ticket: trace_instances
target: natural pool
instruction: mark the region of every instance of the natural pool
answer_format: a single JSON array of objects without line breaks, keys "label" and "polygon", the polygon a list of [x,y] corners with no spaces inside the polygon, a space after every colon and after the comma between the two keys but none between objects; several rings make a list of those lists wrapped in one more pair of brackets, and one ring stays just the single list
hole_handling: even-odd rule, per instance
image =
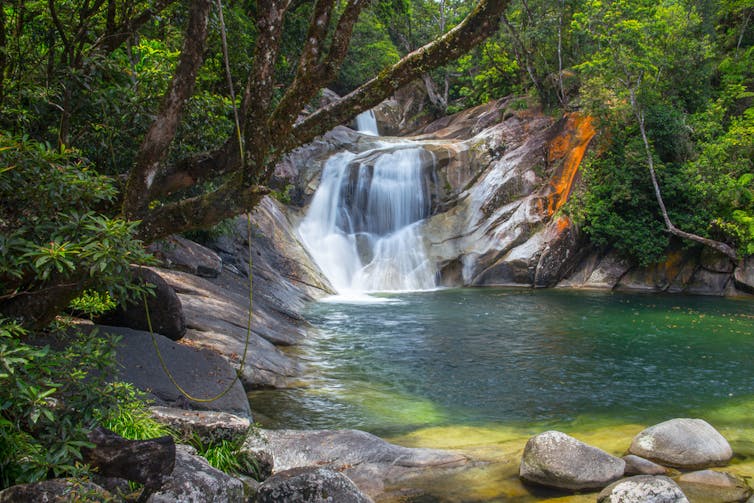
[{"label": "natural pool", "polygon": [[[551,494],[531,494],[515,480],[516,457],[529,435],[549,429],[559,429],[616,454],[623,454],[632,436],[645,426],[674,417],[703,417],[723,432],[739,455],[731,471],[750,476],[754,474],[754,304],[749,300],[549,290],[459,289],[380,296],[375,302],[318,302],[305,314],[317,329],[300,349],[310,369],[302,388],[252,394],[252,405],[268,425],[292,428],[358,428],[381,435],[404,445],[463,449],[478,458],[496,462],[497,469],[480,468],[471,483],[477,492],[470,500],[541,500]],[[453,496],[450,489],[442,490],[448,501],[465,501],[465,496]]]}]

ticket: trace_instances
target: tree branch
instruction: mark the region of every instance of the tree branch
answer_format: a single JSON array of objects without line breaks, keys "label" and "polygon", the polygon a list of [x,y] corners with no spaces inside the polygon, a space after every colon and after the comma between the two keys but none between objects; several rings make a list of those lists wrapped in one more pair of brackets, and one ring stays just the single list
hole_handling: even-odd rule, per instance
[{"label": "tree branch", "polygon": [[216,190],[202,195],[186,199],[156,208],[150,211],[141,222],[138,228],[137,238],[147,244],[169,235],[195,229],[207,228],[225,219],[248,211],[256,205],[270,190],[265,187],[259,186],[243,187],[240,173]]},{"label": "tree branch", "polygon": [[150,200],[153,182],[175,136],[184,106],[193,93],[197,72],[203,61],[203,55],[207,34],[207,22],[211,4],[209,0],[194,0],[189,11],[189,20],[179,62],[170,85],[163,100],[159,114],[149,129],[136,156],[135,164],[130,173],[127,183],[123,207],[123,213],[127,218],[135,220],[142,217]]},{"label": "tree branch", "polygon": [[668,212],[664,203],[654,167],[653,158],[651,147],[646,134],[644,116],[637,102],[634,88],[629,88],[630,99],[636,118],[638,122],[644,146],[651,180],[653,186],[656,199],[660,208],[663,219],[668,232],[679,237],[691,240],[711,248],[728,257],[734,264],[738,264],[738,257],[736,251],[731,247],[724,243],[681,230],[674,225],[670,219]]},{"label": "tree branch", "polygon": [[318,110],[294,126],[290,137],[284,140],[280,154],[286,153],[297,146],[307,143],[335,126],[376,105],[399,88],[417,78],[430,69],[435,68],[457,58],[492,34],[497,28],[500,17],[510,0],[481,0],[475,9],[461,23],[441,37],[409,54],[397,63],[341,99]]}]

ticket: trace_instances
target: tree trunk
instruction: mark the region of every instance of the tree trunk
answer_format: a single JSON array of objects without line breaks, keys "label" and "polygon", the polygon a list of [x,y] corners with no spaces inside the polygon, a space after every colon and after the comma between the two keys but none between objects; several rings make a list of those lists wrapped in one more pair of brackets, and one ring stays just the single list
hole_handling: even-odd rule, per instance
[{"label": "tree trunk", "polygon": [[634,89],[630,89],[630,94],[631,104],[638,122],[647,158],[647,162],[656,199],[660,208],[663,219],[668,232],[676,236],[696,242],[711,248],[728,257],[734,264],[738,264],[738,257],[736,251],[727,244],[678,229],[671,221],[664,202],[659,185],[654,167],[652,151],[646,132],[643,112],[641,110],[637,102]]}]

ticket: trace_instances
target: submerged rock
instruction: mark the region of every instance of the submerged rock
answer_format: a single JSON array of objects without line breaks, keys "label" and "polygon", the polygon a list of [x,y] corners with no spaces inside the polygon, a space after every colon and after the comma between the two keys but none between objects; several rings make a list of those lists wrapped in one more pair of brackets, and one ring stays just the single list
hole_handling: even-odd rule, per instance
[{"label": "submerged rock", "polygon": [[164,485],[147,499],[147,503],[172,503],[176,502],[189,503],[241,503],[246,501],[244,495],[244,485],[241,481],[222,472],[210,466],[205,459],[197,455],[194,448],[183,445],[178,445],[176,451],[175,468]]},{"label": "submerged rock", "polygon": [[588,445],[564,433],[556,431],[547,431],[529,439],[524,450],[519,472],[520,477],[525,481],[551,487],[576,491],[602,488],[624,475],[625,462],[621,459],[611,455],[600,449]]},{"label": "submerged rock", "polygon": [[303,467],[286,470],[278,473],[265,480],[258,488],[256,503],[372,503],[371,499],[360,491],[348,477],[331,469],[319,467]]},{"label": "submerged rock", "polygon": [[667,466],[684,469],[696,469],[714,466],[724,466],[729,462],[733,455],[731,447],[727,441],[717,430],[704,420],[700,419],[677,418],[649,427],[638,434],[632,441],[629,452]]},{"label": "submerged rock", "polygon": [[706,470],[702,470],[684,474],[675,479],[678,484],[691,501],[709,503],[730,503],[746,501],[752,494],[752,490],[744,480],[728,473]]},{"label": "submerged rock", "polygon": [[680,488],[673,480],[665,476],[638,475],[615,482],[601,491],[597,499],[598,503],[690,503]]}]

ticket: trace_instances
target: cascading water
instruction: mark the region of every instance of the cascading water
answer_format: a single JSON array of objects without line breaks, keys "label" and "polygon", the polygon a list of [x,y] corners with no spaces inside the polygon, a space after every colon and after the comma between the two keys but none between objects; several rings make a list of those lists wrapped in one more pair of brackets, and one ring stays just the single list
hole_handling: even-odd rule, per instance
[{"label": "cascading water", "polygon": [[339,294],[384,291],[428,290],[436,287],[436,266],[428,260],[420,229],[422,222],[430,213],[429,183],[423,168],[430,153],[410,141],[396,144],[385,144],[379,148],[359,154],[344,152],[334,155],[326,162],[319,186],[299,230],[303,243]]},{"label": "cascading water", "polygon": [[374,113],[371,109],[357,115],[356,120],[355,118],[357,129],[361,133],[373,136],[378,136],[379,134],[376,118]]}]

